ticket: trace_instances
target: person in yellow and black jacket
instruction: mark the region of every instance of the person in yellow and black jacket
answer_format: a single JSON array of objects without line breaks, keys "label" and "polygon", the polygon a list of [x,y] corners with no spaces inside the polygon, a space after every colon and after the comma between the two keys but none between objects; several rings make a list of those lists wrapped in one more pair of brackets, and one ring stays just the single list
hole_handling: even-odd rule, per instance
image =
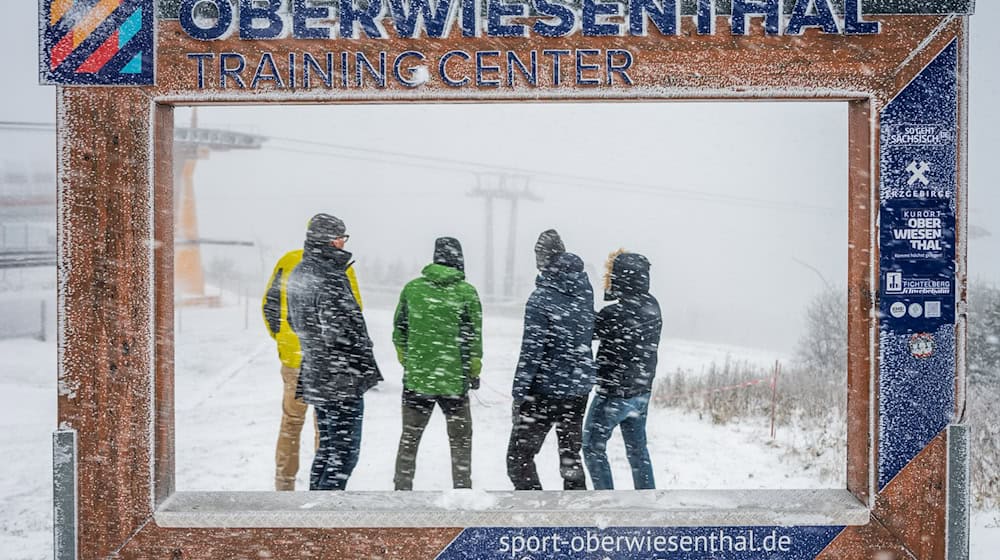
[{"label": "person in yellow and black jacket", "polygon": [[[264,321],[270,336],[276,341],[281,367],[281,376],[283,384],[282,415],[275,456],[275,490],[280,491],[291,491],[295,489],[295,481],[299,466],[300,435],[305,421],[308,405],[300,398],[295,398],[302,359],[300,341],[288,323],[287,283],[291,272],[302,261],[303,249],[297,249],[287,253],[279,259],[268,282],[262,305]],[[349,265],[346,271],[353,295],[361,308],[362,301],[353,265]],[[318,448],[318,431],[316,444]]]}]

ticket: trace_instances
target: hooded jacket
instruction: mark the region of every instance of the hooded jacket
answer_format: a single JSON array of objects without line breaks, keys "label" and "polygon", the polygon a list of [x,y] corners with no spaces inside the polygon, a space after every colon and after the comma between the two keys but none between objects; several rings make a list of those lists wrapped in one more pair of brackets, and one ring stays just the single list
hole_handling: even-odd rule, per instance
[{"label": "hooded jacket", "polygon": [[352,253],[332,247],[328,241],[309,235],[306,240],[302,261],[291,273],[287,286],[288,320],[301,345],[302,357],[297,393],[308,404],[323,405],[343,399],[359,397],[382,380],[372,349],[372,343],[358,303],[353,295],[346,271]]},{"label": "hooded jacket", "polygon": [[646,258],[637,253],[623,253],[612,256],[608,285],[605,294],[605,300],[618,300],[613,304],[606,306],[598,313],[594,334],[599,343],[597,355],[597,392],[611,397],[630,398],[651,392],[657,364],[657,353],[662,327],[661,309],[656,298],[649,293],[650,265]]},{"label": "hooded jacket", "polygon": [[[302,355],[300,342],[288,322],[287,286],[292,270],[302,261],[303,249],[297,249],[287,253],[279,259],[268,281],[268,286],[262,301],[262,312],[269,335],[276,341],[280,361],[286,368],[299,369],[301,365]],[[353,265],[349,265],[346,271],[353,295],[359,306],[363,308],[362,302]]]},{"label": "hooded jacket", "polygon": [[404,368],[403,384],[407,390],[430,395],[462,395],[467,392],[470,378],[479,378],[482,361],[482,309],[478,294],[474,287],[465,281],[464,272],[456,267],[433,263],[422,269],[422,276],[408,283],[403,289],[395,312],[393,340],[400,362]]},{"label": "hooded jacket", "polygon": [[570,398],[586,396],[594,384],[595,366],[591,347],[595,316],[593,308],[593,291],[582,261],[576,254],[562,253],[553,258],[542,270],[536,281],[536,287],[526,303],[524,325],[520,355],[511,392],[516,403],[531,395],[541,395],[552,398]]}]

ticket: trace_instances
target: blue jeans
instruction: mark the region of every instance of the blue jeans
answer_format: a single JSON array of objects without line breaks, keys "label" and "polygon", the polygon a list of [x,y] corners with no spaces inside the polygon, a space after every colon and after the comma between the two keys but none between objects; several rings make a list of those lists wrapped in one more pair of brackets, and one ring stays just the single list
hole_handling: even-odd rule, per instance
[{"label": "blue jeans", "polygon": [[315,406],[315,410],[319,432],[319,445],[311,468],[310,479],[310,490],[345,490],[348,480],[358,462],[361,443],[364,406],[363,397],[351,399],[345,399],[338,402]]},{"label": "blue jeans", "polygon": [[608,442],[615,427],[619,425],[626,449],[627,458],[630,464],[635,489],[655,489],[654,476],[646,441],[646,423],[650,396],[649,393],[631,398],[617,398],[596,394],[591,403],[585,423],[583,435],[583,452],[586,465],[592,479],[595,490],[614,489],[613,478],[606,451]]}]

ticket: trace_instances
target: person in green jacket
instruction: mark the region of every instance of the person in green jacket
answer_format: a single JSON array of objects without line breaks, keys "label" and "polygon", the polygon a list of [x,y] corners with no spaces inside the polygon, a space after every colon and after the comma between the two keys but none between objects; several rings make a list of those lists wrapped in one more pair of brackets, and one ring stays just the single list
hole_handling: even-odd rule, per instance
[{"label": "person in green jacket", "polygon": [[453,488],[471,488],[471,451],[472,425],[468,394],[469,389],[478,389],[482,354],[482,308],[476,289],[465,281],[463,253],[459,241],[448,236],[436,239],[433,262],[424,268],[420,277],[408,283],[403,290],[395,313],[393,340],[399,360],[404,369],[402,401],[402,430],[396,459],[394,483],[396,490],[412,490],[418,448],[424,430],[436,404],[445,415],[451,451]]}]

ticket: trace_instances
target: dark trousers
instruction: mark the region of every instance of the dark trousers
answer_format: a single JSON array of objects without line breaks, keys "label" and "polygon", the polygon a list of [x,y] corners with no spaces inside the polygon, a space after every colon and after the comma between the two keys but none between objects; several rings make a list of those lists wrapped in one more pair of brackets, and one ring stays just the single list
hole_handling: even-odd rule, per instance
[{"label": "dark trousers", "polygon": [[453,484],[453,488],[471,488],[471,455],[472,423],[468,395],[429,395],[418,393],[404,389],[402,397],[402,432],[399,443],[396,460],[394,482],[396,490],[412,490],[418,448],[425,428],[436,405],[440,407],[445,416],[451,452],[451,463]]},{"label": "dark trousers", "polygon": [[554,425],[557,435],[560,459],[560,474],[563,479],[563,490],[586,490],[586,479],[581,460],[582,426],[588,396],[564,399],[557,399],[536,395],[523,402],[517,412],[511,432],[507,453],[507,473],[516,490],[542,490],[534,459],[540,450],[548,432]]},{"label": "dark trousers", "polygon": [[361,445],[364,405],[364,399],[360,397],[314,406],[319,432],[319,445],[312,466],[310,476],[310,490],[345,490],[349,478],[358,462]]}]

